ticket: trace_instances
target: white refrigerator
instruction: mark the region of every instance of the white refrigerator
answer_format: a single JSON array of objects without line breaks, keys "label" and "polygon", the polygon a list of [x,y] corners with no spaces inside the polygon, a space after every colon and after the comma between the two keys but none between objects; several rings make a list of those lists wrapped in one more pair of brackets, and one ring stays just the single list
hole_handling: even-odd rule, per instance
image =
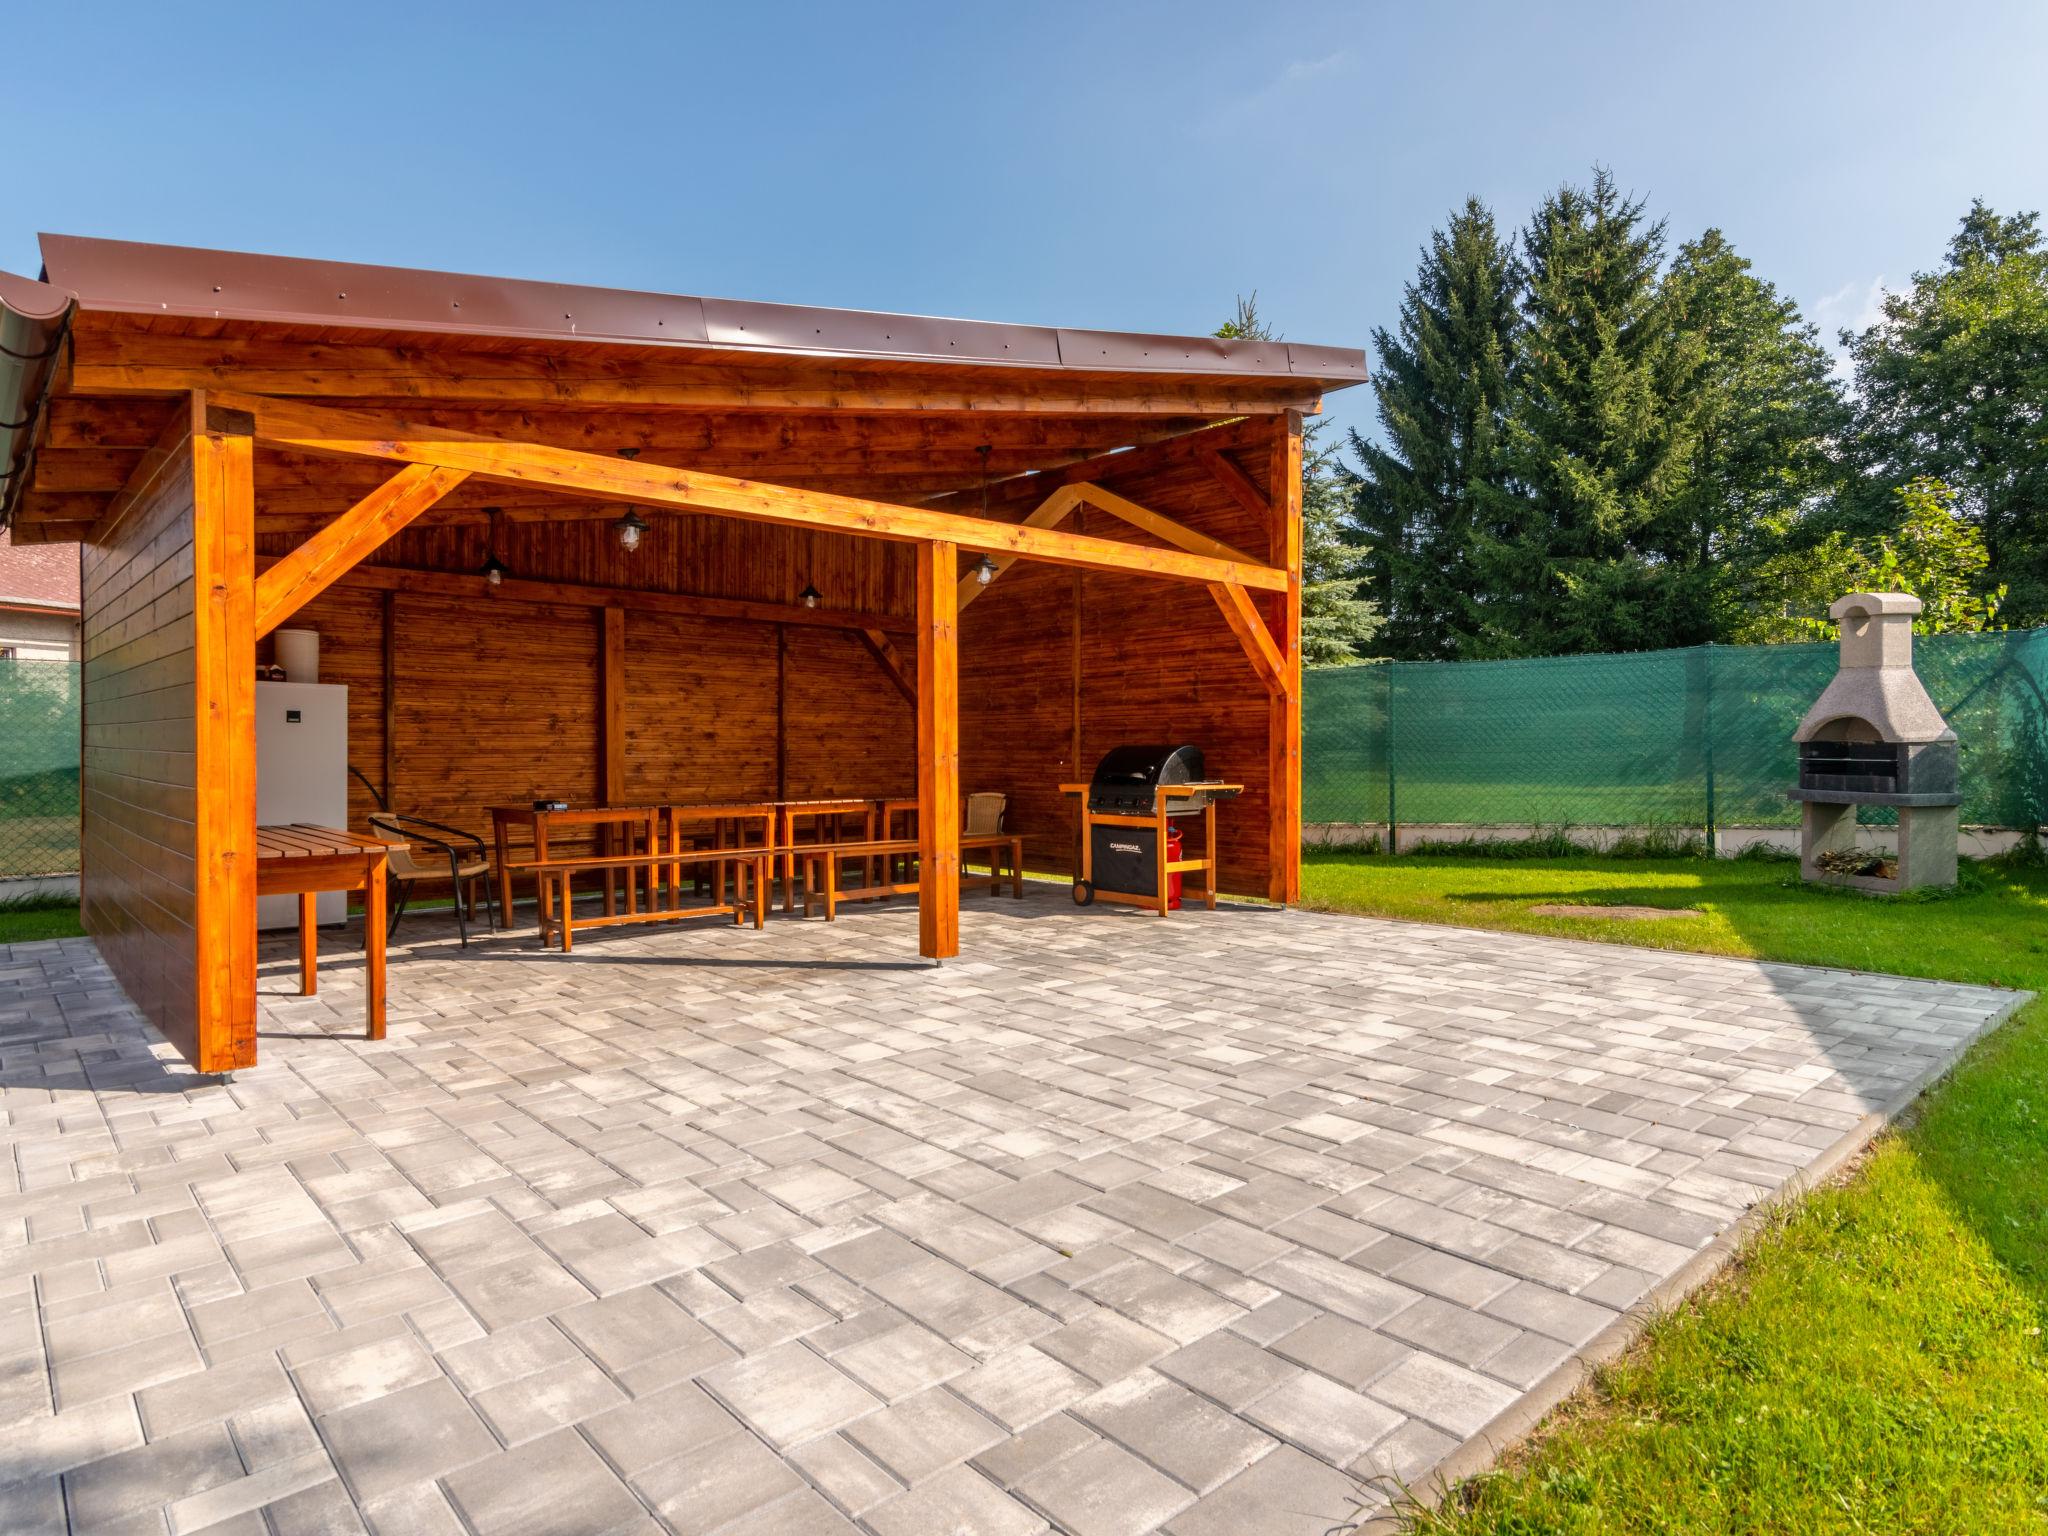
[{"label": "white refrigerator", "polygon": [[[256,685],[257,817],[259,824],[306,823],[337,828],[347,827],[347,689],[345,685],[258,681]],[[294,927],[298,920],[298,897],[292,894],[258,898],[259,929]],[[317,895],[318,922],[335,925],[346,920],[346,893],[335,891]]]}]

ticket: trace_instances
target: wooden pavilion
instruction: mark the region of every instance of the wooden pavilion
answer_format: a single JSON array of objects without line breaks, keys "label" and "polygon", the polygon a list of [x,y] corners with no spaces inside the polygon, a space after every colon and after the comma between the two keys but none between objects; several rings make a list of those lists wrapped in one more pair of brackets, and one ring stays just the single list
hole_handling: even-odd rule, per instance
[{"label": "wooden pavilion", "polygon": [[[1360,351],[1285,343],[1102,333],[726,301],[46,236],[40,282],[0,274],[0,516],[17,543],[82,542],[84,657],[82,887],[84,922],[128,993],[201,1072],[252,1065],[256,1050],[254,672],[284,622],[321,632],[323,679],[349,684],[350,759],[390,805],[482,831],[480,807],[554,794],[585,804],[843,795],[917,786],[921,953],[956,954],[961,787],[1002,791],[1036,868],[1068,867],[1075,810],[1056,790],[1121,741],[1199,742],[1212,772],[1248,786],[1220,820],[1220,888],[1288,903],[1298,897],[1301,417],[1365,373]],[[650,530],[629,552],[613,527],[629,508]],[[351,826],[374,809],[358,787]]]}]

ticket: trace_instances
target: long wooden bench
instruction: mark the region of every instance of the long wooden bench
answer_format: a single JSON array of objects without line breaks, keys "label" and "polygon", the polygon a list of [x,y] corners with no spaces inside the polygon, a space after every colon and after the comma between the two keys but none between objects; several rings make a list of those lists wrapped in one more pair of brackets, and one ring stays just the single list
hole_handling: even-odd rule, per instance
[{"label": "long wooden bench", "polygon": [[[737,926],[751,910],[755,928],[763,927],[772,865],[778,849],[677,849],[637,855],[590,855],[515,862],[510,868],[536,878],[541,942],[544,948],[558,931],[563,952],[572,950],[574,930],[730,914]],[[639,905],[637,872],[647,871],[651,892],[658,871],[696,862],[734,865],[733,900],[727,901],[721,887],[711,903],[687,907],[671,904],[681,900],[679,882],[671,882],[669,903],[659,903],[650,895],[647,906]],[[574,914],[572,877],[593,872],[616,873],[627,873],[625,911],[580,918]]]},{"label": "long wooden bench", "polygon": [[[904,894],[915,894],[921,889],[918,881],[883,882],[842,889],[839,882],[840,860],[886,860],[898,855],[916,856],[922,847],[917,839],[891,839],[803,846],[780,851],[796,856],[801,868],[801,898],[804,915],[810,916],[814,893],[821,899],[827,921],[834,919],[839,902],[878,899]],[[988,888],[997,893],[1006,882],[1018,898],[1023,897],[1022,837],[1005,833],[963,835],[961,841],[962,875],[959,882],[961,890]],[[987,876],[971,876],[966,873],[969,852],[984,852],[991,871]]]}]

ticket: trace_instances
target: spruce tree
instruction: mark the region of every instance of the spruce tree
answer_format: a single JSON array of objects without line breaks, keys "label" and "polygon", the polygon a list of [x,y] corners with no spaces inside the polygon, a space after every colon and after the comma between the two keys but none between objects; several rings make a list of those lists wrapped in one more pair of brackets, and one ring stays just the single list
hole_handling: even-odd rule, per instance
[{"label": "spruce tree", "polygon": [[1468,654],[1487,619],[1472,562],[1476,506],[1487,488],[1499,489],[1502,416],[1517,328],[1519,276],[1511,246],[1498,235],[1492,213],[1476,198],[1469,198],[1443,229],[1432,232],[1414,280],[1406,285],[1396,331],[1375,328],[1373,339],[1378,365],[1372,379],[1385,446],[1351,432],[1350,444],[1362,467],[1356,478],[1354,518],[1372,549],[1366,563],[1368,585],[1388,623],[1382,649],[1399,658],[1439,658]]},{"label": "spruce tree", "polygon": [[1702,339],[1675,327],[1658,280],[1666,226],[1646,221],[1642,201],[1622,195],[1603,167],[1588,190],[1565,185],[1538,209],[1523,236],[1524,324],[1511,377],[1509,420],[1504,447],[1509,482],[1487,488],[1474,552],[1481,623],[1470,653],[1508,656],[1639,649],[1712,638],[1696,629],[1710,575],[1696,564],[1670,565],[1659,548],[1665,509],[1688,489],[1698,412],[1695,383],[1705,355]]}]

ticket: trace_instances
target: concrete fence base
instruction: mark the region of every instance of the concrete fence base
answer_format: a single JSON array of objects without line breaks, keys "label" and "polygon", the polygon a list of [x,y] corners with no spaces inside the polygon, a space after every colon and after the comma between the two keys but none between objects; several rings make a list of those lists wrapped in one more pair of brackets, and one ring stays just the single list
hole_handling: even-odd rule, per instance
[{"label": "concrete fence base", "polygon": [[0,878],[0,907],[14,902],[51,897],[65,897],[76,899],[79,893],[79,880],[77,874]]},{"label": "concrete fence base", "polygon": [[[1548,827],[1535,824],[1438,824],[1401,822],[1394,852],[1408,852],[1421,843],[1525,840],[1559,833],[1589,851],[1605,851],[1624,836],[1691,831],[1703,836],[1704,829],[1603,826]],[[1715,830],[1713,851],[1720,857],[1733,857],[1759,844],[1794,856],[1800,852],[1800,830],[1796,827],[1723,827]],[[1305,847],[1341,847],[1373,844],[1387,848],[1388,826],[1385,822],[1304,824],[1303,841]],[[1966,857],[1988,858],[2011,850],[2022,842],[2022,834],[2005,828],[1966,827],[1961,830],[1959,852]],[[1857,846],[1895,854],[1897,847],[1896,827],[1858,827]]]}]

